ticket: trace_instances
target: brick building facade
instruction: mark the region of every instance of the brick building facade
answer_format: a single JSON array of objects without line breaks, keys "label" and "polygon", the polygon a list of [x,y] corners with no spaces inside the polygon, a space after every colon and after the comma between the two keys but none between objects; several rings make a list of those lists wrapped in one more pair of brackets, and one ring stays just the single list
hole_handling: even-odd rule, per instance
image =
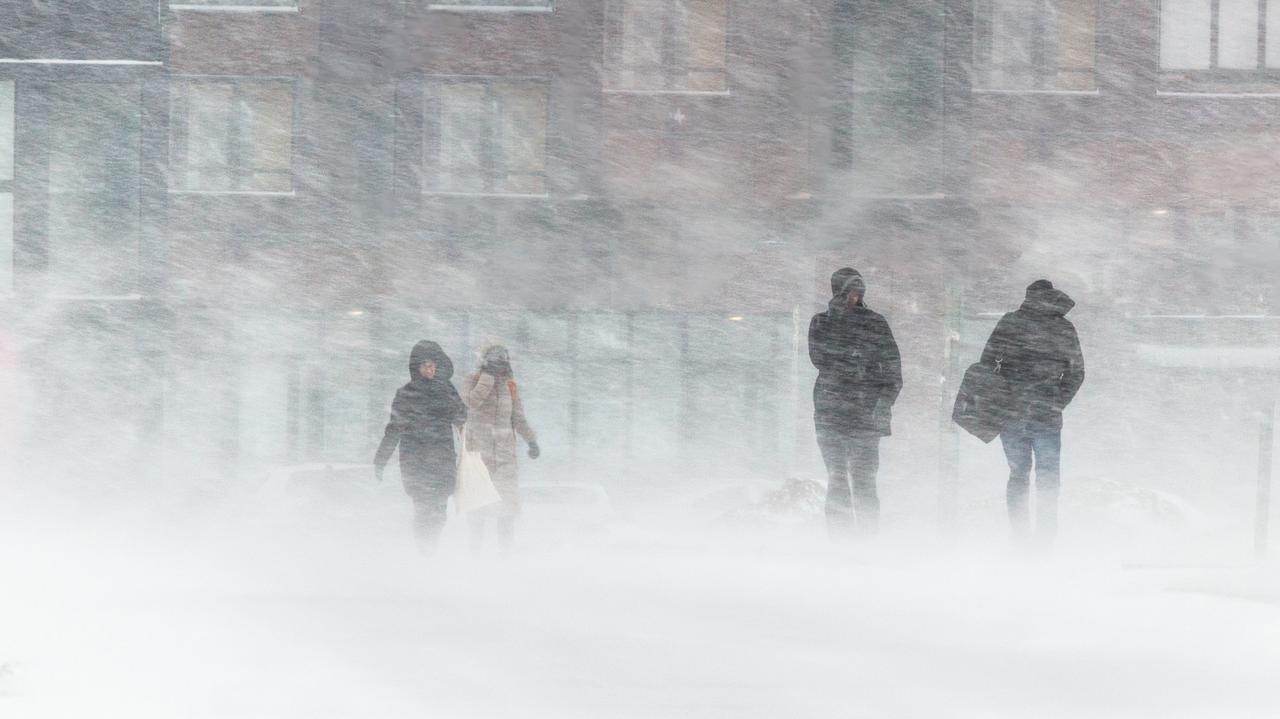
[{"label": "brick building facade", "polygon": [[[1280,10],[1275,1],[909,0],[895,2],[719,0],[409,0],[109,1],[19,0],[0,13],[0,264],[5,330],[25,367],[12,414],[27,446],[69,457],[96,456],[94,467],[164,467],[148,480],[124,471],[119,482],[177,482],[298,461],[366,461],[413,339],[439,337],[464,368],[484,337],[507,338],[527,379],[530,410],[553,448],[539,472],[612,480],[682,473],[777,476],[817,461],[806,428],[808,368],[802,334],[832,268],[855,263],[870,277],[872,304],[892,320],[907,361],[899,436],[887,451],[915,476],[953,473],[954,438],[943,431],[950,385],[995,312],[1010,307],[1028,280],[1047,273],[1079,298],[1094,350],[1118,358],[1100,376],[1143,373],[1136,344],[1275,342],[1280,201],[1270,181],[1280,164]],[[1230,316],[1246,330],[1165,315]]]}]

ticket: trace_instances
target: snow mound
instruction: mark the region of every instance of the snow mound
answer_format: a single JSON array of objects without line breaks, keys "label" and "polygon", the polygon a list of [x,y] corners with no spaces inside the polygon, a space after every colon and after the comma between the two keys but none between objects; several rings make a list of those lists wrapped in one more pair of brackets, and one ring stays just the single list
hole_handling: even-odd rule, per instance
[{"label": "snow mound", "polygon": [[793,478],[785,479],[781,487],[766,492],[757,499],[746,501],[725,511],[721,520],[731,524],[768,525],[788,525],[809,523],[822,518],[825,499],[825,486],[816,480]]},{"label": "snow mound", "polygon": [[1207,518],[1188,500],[1169,492],[1102,478],[1090,478],[1063,492],[1063,513],[1088,523],[1128,529],[1153,529],[1176,531],[1200,528],[1207,524]]}]

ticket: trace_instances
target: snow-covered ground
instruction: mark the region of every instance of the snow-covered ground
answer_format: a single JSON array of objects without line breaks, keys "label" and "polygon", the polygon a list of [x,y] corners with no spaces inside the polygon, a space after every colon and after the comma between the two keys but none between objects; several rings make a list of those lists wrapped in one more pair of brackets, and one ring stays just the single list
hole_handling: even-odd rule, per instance
[{"label": "snow-covered ground", "polygon": [[394,486],[383,485],[386,513],[306,510],[305,516],[225,508],[181,521],[112,517],[37,520],[27,513],[0,528],[0,717],[186,717],[771,717],[1268,717],[1280,713],[1280,567],[1248,560],[1182,567],[1175,552],[1138,564],[1106,543],[1068,542],[1051,557],[1012,552],[995,533],[954,536],[889,528],[878,543],[833,548],[801,508],[775,527],[733,520],[697,525],[623,507],[603,531],[569,542],[544,527],[525,532],[515,557],[469,556],[461,523],[452,523],[437,559],[415,556],[406,525],[408,513]]}]

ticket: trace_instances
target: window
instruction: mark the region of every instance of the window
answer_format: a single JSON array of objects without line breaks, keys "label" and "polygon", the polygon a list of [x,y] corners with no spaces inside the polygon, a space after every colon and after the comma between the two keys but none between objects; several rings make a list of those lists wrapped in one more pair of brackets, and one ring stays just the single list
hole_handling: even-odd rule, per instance
[{"label": "window", "polygon": [[11,81],[0,81],[0,294],[8,294],[13,288],[13,230],[14,224],[13,197],[15,120],[15,84]]},{"label": "window", "polygon": [[905,0],[895,3],[845,4],[835,20],[837,62],[847,101],[838,104],[833,124],[834,158],[854,174],[851,182],[860,196],[933,194],[942,184],[937,158],[942,116],[942,84],[943,20],[939,5],[931,0]]},{"label": "window", "polygon": [[517,81],[460,78],[434,80],[425,92],[423,189],[427,192],[492,194],[542,194],[546,192],[545,154],[547,115],[547,83],[539,81]]},{"label": "window", "polygon": [[975,85],[990,89],[1084,91],[1094,89],[1095,30],[1098,0],[979,0],[975,17]]},{"label": "window", "polygon": [[1177,70],[1223,72],[1235,77],[1249,74],[1256,75],[1266,70],[1280,70],[1280,0],[1160,0],[1160,65],[1162,70]]},{"label": "window", "polygon": [[104,84],[70,83],[55,85],[51,90],[51,109],[48,121],[48,279],[50,291],[66,295],[126,295],[136,290],[140,210],[141,88],[137,83]]},{"label": "window", "polygon": [[606,76],[610,89],[625,91],[720,92],[727,90],[726,59],[727,0],[613,0],[608,7],[606,38]]},{"label": "window", "polygon": [[292,163],[293,86],[289,80],[211,79],[175,80],[171,98],[171,128],[170,187],[175,190],[203,192],[288,192],[292,190]]}]

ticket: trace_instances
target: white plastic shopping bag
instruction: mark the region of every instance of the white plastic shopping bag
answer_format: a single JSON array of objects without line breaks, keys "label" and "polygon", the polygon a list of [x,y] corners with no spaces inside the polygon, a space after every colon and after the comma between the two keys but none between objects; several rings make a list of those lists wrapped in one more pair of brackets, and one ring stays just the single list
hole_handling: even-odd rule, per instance
[{"label": "white plastic shopping bag", "polygon": [[460,445],[456,487],[454,493],[455,508],[460,513],[471,512],[501,502],[501,498],[493,484],[491,477],[480,452],[468,450],[463,429]]}]

